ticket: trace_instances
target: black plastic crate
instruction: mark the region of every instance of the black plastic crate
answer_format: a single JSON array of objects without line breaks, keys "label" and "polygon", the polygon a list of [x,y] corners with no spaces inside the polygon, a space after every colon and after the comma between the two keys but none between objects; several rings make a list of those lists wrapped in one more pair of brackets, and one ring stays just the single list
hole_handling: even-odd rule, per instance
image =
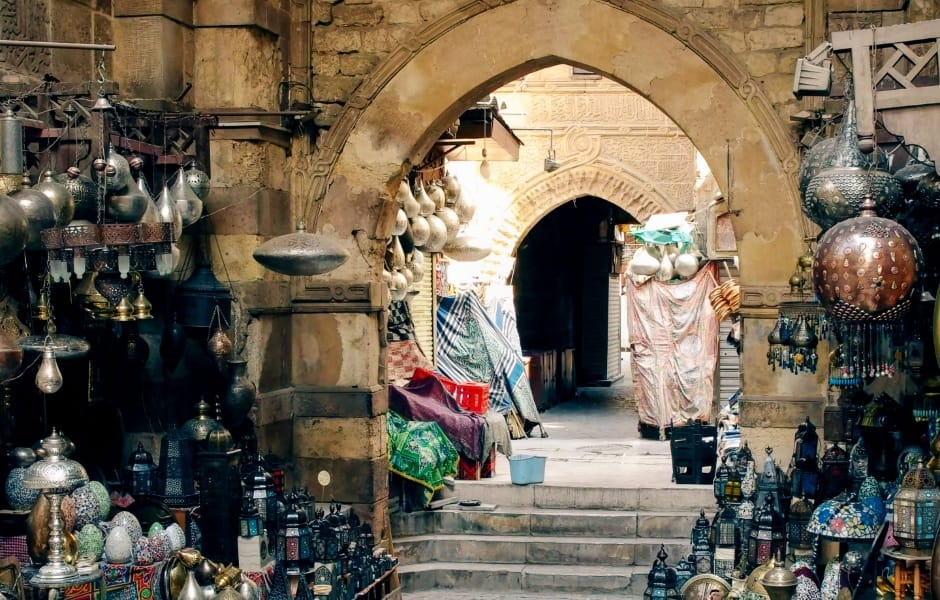
[{"label": "black plastic crate", "polygon": [[715,474],[717,455],[717,426],[697,422],[681,427],[671,427],[670,446],[672,459],[673,479],[677,484],[712,484]]}]

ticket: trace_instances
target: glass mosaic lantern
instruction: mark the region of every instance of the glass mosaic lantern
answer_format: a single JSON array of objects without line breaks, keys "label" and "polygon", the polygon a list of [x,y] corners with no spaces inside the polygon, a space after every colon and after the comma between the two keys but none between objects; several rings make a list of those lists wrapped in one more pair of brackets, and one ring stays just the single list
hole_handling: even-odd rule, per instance
[{"label": "glass mosaic lantern", "polygon": [[844,555],[843,547],[855,542],[867,544],[876,537],[883,521],[869,506],[858,500],[854,494],[845,494],[819,504],[814,511],[807,527],[807,532],[820,536],[820,547],[817,556],[817,566],[824,567],[831,559]]},{"label": "glass mosaic lantern", "polygon": [[[273,485],[275,492],[278,496],[283,496],[285,488],[285,472],[284,461],[272,452],[269,452],[264,458],[264,468],[271,474]],[[312,518],[312,514],[307,516]]]},{"label": "glass mosaic lantern", "polygon": [[696,574],[695,559],[693,555],[690,555],[686,558],[681,558],[677,563],[675,569],[677,583],[676,584],[676,589],[681,590],[685,583]]},{"label": "glass mosaic lantern", "polygon": [[705,509],[700,509],[700,515],[695,522],[691,531],[691,542],[693,547],[697,544],[699,540],[704,539],[710,546],[710,532],[711,526],[705,514]]},{"label": "glass mosaic lantern", "polygon": [[835,497],[847,489],[849,484],[849,454],[836,442],[825,451],[822,460],[821,478],[816,500],[828,500]]},{"label": "glass mosaic lantern", "polygon": [[917,466],[904,476],[901,486],[894,497],[894,537],[902,547],[915,552],[932,549],[935,540],[940,506],[940,492],[932,474],[924,467],[923,460],[918,460]]},{"label": "glass mosaic lantern", "polygon": [[675,570],[666,566],[667,554],[663,545],[661,547],[651,569],[648,575],[648,584],[646,589],[643,594],[644,600],[678,600],[680,596],[677,586],[677,579]]},{"label": "glass mosaic lantern", "polygon": [[754,525],[749,535],[747,557],[749,567],[753,569],[768,562],[773,557],[777,555],[778,550],[786,550],[786,535],[783,516],[776,510],[776,504],[771,494],[764,498],[764,504],[756,508],[754,519]]},{"label": "glass mosaic lantern", "polygon": [[136,450],[129,458],[128,463],[124,469],[124,482],[126,490],[133,496],[138,497],[152,494],[154,489],[154,484],[156,472],[156,467],[151,454],[145,450],[140,441]]},{"label": "glass mosaic lantern", "polygon": [[790,473],[791,495],[797,497],[815,497],[819,471],[818,458],[818,444],[819,440],[816,428],[808,418],[798,427],[794,437],[794,448]]},{"label": "glass mosaic lantern", "polygon": [[707,538],[699,538],[693,546],[692,552],[692,556],[696,573],[701,574],[708,573],[712,573],[713,569],[713,550]]},{"label": "glass mosaic lantern", "polygon": [[720,504],[724,501],[725,490],[725,486],[730,476],[731,470],[727,463],[727,455],[721,455],[721,464],[716,470],[713,482],[713,491],[716,502]]},{"label": "glass mosaic lantern", "polygon": [[740,531],[736,509],[731,506],[724,506],[718,512],[712,523],[712,541],[714,549],[713,560],[713,572],[729,581],[737,564],[741,544]]},{"label": "glass mosaic lantern", "polygon": [[774,508],[781,518],[785,518],[788,512],[790,499],[790,488],[786,476],[776,463],[772,455],[773,449],[767,446],[763,469],[759,476],[756,495],[754,503],[757,511],[763,506],[767,498],[771,498],[774,504]]}]

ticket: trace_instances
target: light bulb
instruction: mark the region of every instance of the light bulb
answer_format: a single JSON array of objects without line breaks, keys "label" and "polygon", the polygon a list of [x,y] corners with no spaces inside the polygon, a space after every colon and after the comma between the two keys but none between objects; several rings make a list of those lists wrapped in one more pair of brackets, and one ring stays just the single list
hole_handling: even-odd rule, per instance
[{"label": "light bulb", "polygon": [[76,252],[73,258],[73,269],[76,276],[79,280],[83,277],[86,270],[86,260],[84,256],[77,251]]},{"label": "light bulb", "polygon": [[123,251],[119,251],[118,258],[118,268],[121,279],[127,278],[128,274],[130,270],[130,255]]},{"label": "light bulb", "polygon": [[47,394],[51,394],[56,392],[63,386],[63,379],[55,358],[55,351],[51,348],[46,346],[43,350],[42,361],[36,375],[35,384],[40,391]]}]

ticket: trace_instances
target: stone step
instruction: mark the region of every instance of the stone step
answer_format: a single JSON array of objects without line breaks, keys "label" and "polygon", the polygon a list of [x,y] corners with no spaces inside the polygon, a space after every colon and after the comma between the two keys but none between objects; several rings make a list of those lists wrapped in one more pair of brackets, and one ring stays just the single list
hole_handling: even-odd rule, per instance
[{"label": "stone step", "polygon": [[531,485],[518,485],[488,481],[457,480],[454,493],[460,500],[478,500],[483,503],[510,506],[531,506],[544,508],[673,511],[698,515],[701,508],[705,508],[706,512],[714,510],[715,502],[712,486],[703,485],[674,485],[652,488],[586,487],[535,484]]},{"label": "stone step", "polygon": [[445,534],[469,533],[507,535],[558,535],[657,538],[679,538],[689,536],[697,516],[688,512],[668,511],[622,511],[591,509],[560,509],[514,506],[498,506],[492,510],[466,510],[452,505],[440,510],[392,514],[391,527],[396,537],[434,533]]},{"label": "stone step", "polygon": [[402,565],[416,565],[443,561],[473,564],[478,562],[489,563],[539,565],[626,566],[639,565],[649,569],[662,543],[674,563],[681,556],[686,556],[692,551],[688,538],[647,539],[632,537],[622,538],[606,536],[602,537],[558,536],[548,535],[540,536],[457,534],[428,534],[395,538],[395,551]]},{"label": "stone step", "polygon": [[[476,592],[497,591],[509,594],[503,597],[521,598],[527,593],[563,598],[563,592],[575,593],[578,599],[599,597],[641,598],[647,584],[648,566],[628,566],[624,567],[571,565],[547,565],[444,562],[399,566],[398,570],[403,589],[407,590],[403,598],[409,598],[409,593],[432,589]],[[473,598],[483,598],[484,594],[477,594]]]}]

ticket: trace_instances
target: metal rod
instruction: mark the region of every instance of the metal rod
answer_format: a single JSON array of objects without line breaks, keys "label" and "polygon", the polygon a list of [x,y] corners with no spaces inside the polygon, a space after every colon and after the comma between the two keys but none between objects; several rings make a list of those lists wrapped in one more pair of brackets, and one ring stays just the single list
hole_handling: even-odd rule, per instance
[{"label": "metal rod", "polygon": [[64,49],[93,50],[114,51],[117,47],[113,44],[100,44],[44,41],[14,40],[6,40],[0,39],[0,46],[6,45],[9,46],[20,46]]}]

